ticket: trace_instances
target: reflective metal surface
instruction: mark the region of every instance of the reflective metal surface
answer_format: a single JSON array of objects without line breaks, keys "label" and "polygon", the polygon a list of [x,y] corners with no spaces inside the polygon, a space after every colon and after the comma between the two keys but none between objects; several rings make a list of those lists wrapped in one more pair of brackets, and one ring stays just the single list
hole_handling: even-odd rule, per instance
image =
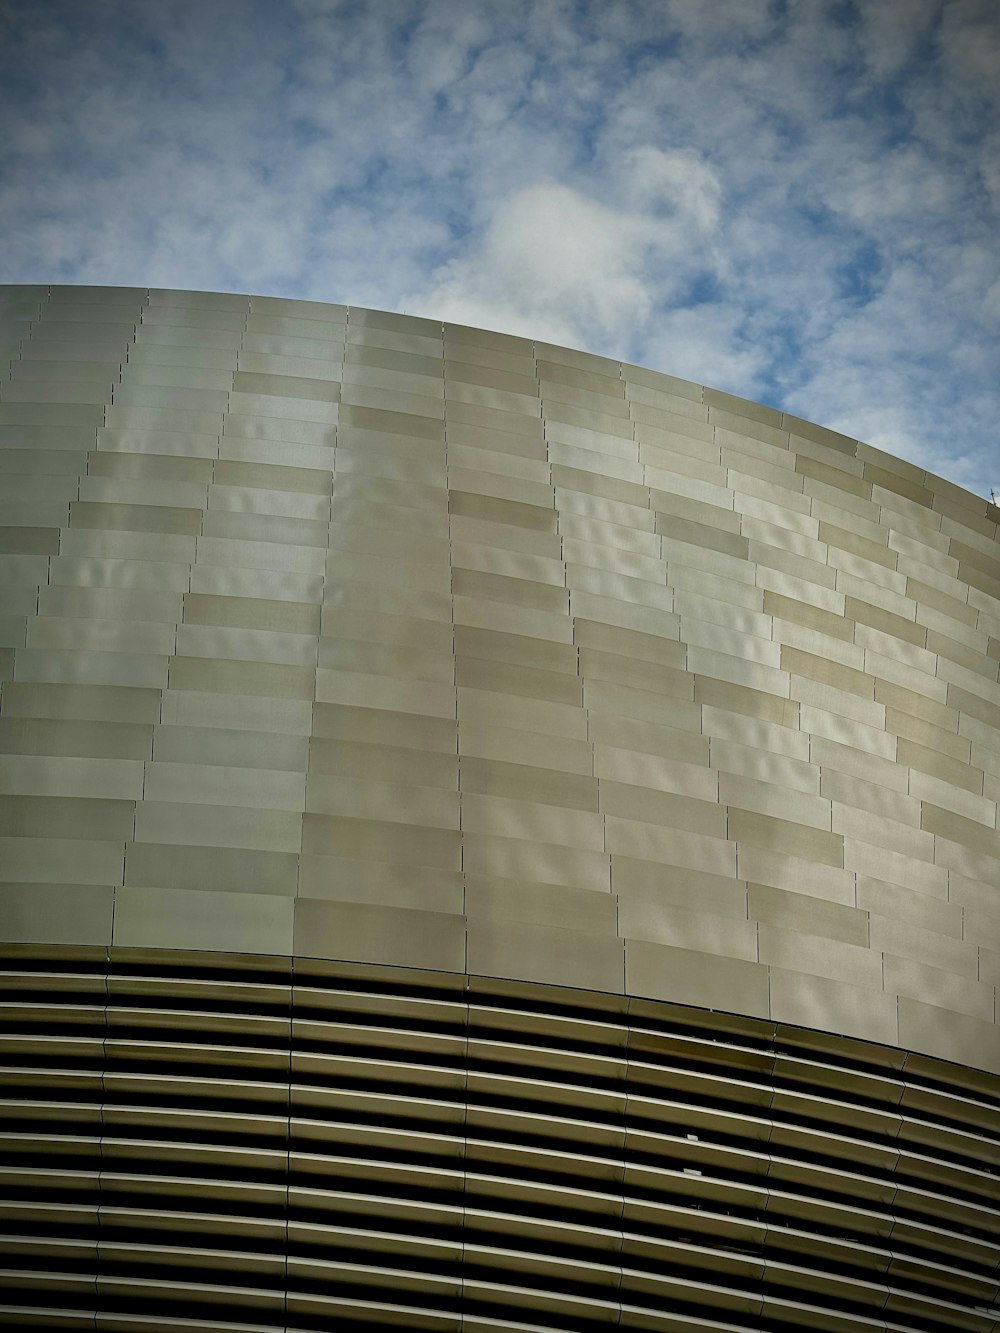
[{"label": "reflective metal surface", "polygon": [[13,1327],[301,1331],[368,1324],[433,1329],[1000,1330],[997,1202],[1000,942],[1000,510],[913,465],[768,407],[596,355],[412,317],[310,302],[192,292],[37,287],[0,289],[0,872],[4,1275],[0,1319]]},{"label": "reflective metal surface", "polygon": [[773,409],[599,356],[412,317],[314,303],[207,293],[42,287],[2,289],[7,374],[0,386],[0,932],[7,940],[287,953],[463,971],[645,996],[795,1022],[1000,1070],[996,993],[1000,955],[1000,548],[995,507],[912,465]]},{"label": "reflective metal surface", "polygon": [[[778,1022],[725,1017],[682,1006],[443,972],[245,956],[75,946],[9,947],[3,951],[3,1052],[0,1322],[22,1328],[299,1331],[375,1326],[405,1329],[685,1330],[995,1330],[1000,1327],[995,1076]],[[808,997],[786,995],[807,1017]]]}]

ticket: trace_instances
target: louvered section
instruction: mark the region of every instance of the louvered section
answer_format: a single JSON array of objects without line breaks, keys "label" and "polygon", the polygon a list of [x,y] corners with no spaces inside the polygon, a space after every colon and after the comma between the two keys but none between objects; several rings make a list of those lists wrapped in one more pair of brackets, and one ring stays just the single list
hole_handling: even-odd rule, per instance
[{"label": "louvered section", "polygon": [[400,1329],[923,1330],[1000,1330],[999,1080],[898,1051],[675,1006],[403,970],[248,957],[24,948],[5,951],[3,1049],[3,1320],[21,1328],[323,1330],[371,1323]]}]

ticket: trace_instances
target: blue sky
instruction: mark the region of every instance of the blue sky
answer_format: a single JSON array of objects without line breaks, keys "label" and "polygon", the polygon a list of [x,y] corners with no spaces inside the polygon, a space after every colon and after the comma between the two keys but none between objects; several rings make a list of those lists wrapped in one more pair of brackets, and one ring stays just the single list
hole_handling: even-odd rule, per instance
[{"label": "blue sky", "polygon": [[281,0],[0,0],[0,281],[110,283],[253,291],[406,310],[586,347],[761,400],[865,439],[984,494],[1000,484],[1000,13],[995,0]]}]

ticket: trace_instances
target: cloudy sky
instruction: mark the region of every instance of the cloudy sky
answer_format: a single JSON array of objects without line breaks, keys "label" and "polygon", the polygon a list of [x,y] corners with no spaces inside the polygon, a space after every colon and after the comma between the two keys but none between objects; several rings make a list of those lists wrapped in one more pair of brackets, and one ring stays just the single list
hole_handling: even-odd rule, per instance
[{"label": "cloudy sky", "polygon": [[1000,15],[996,0],[84,0],[0,0],[0,281],[111,283],[248,291],[377,306],[518,332],[618,356],[766,402],[858,436],[985,494],[1000,486]]}]

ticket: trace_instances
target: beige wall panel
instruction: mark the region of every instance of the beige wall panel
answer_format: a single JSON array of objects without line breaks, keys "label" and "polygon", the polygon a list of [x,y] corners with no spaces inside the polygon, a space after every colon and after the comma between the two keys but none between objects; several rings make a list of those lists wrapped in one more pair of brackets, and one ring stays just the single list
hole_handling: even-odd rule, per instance
[{"label": "beige wall panel", "polygon": [[801,1024],[829,1031],[834,1031],[881,1044],[892,1045],[904,1040],[899,1033],[895,997],[881,993],[879,989],[773,966],[770,970],[771,1016],[779,1022]]},{"label": "beige wall panel", "polygon": [[422,681],[418,679],[406,680],[363,672],[340,671],[321,668],[312,673],[315,681],[314,691],[304,681],[302,697],[309,697],[314,692],[316,700],[321,703],[365,706],[443,718],[454,717],[456,712],[455,691],[453,685]]},{"label": "beige wall panel", "polygon": [[60,618],[49,614],[42,613],[30,622],[26,638],[26,647],[42,650],[73,650],[90,651],[157,656],[169,655],[174,649],[176,633],[173,625],[154,622],[88,619],[73,617]]},{"label": "beige wall panel", "polygon": [[[372,641],[364,637],[354,638],[346,635],[322,636],[319,644],[318,667],[337,673],[370,674],[400,678],[411,676],[418,681],[451,684],[454,679],[454,660],[450,651],[450,642],[440,644],[444,652],[424,649],[412,644],[397,644]],[[312,640],[312,661],[316,662],[316,644]],[[234,652],[226,656],[237,656]]]},{"label": "beige wall panel", "polygon": [[323,552],[320,547],[268,541],[236,540],[235,534],[227,536],[205,534],[198,539],[197,552],[197,563],[201,565],[229,568],[234,567],[301,575],[317,575],[323,572]]},{"label": "beige wall panel", "polygon": [[751,845],[744,842],[738,848],[737,864],[740,877],[750,882],[784,889],[848,906],[854,905],[856,889],[856,873],[837,866],[821,865],[814,861],[788,854],[785,850],[773,851],[762,845]]},{"label": "beige wall panel", "polygon": [[335,423],[297,420],[251,415],[249,408],[244,412],[231,412],[225,417],[218,443],[218,456],[222,459],[271,462],[305,467],[332,468],[333,460],[332,450],[336,442],[337,429]]},{"label": "beige wall panel", "polygon": [[445,537],[450,532],[452,539],[457,542],[489,546],[495,549],[524,553],[559,560],[561,553],[560,537],[553,531],[545,531],[505,521],[502,516],[496,521],[489,517],[482,518],[464,515],[453,510],[445,527]]},{"label": "beige wall panel", "polygon": [[989,1022],[915,998],[901,996],[898,1003],[899,1025],[899,1044],[944,1059],[1000,1072],[1000,1043],[995,1022]]},{"label": "beige wall panel", "polygon": [[585,603],[578,599],[580,594],[627,603],[656,612],[669,613],[673,610],[673,591],[654,579],[620,574],[586,565],[571,566],[567,567],[566,583],[573,597],[573,614],[587,615]]},{"label": "beige wall panel", "polygon": [[6,938],[13,943],[44,943],[83,946],[106,946],[110,944],[114,891],[111,887],[87,885],[54,885],[29,883],[0,885],[0,901]]},{"label": "beige wall panel", "polygon": [[298,896],[304,899],[316,899],[383,907],[411,908],[417,900],[427,912],[461,916],[465,897],[465,887],[461,873],[408,865],[397,866],[384,862],[364,861],[325,855],[303,854],[299,859]]},{"label": "beige wall panel", "polygon": [[124,841],[103,841],[91,838],[59,838],[30,836],[0,836],[0,877],[5,882],[17,883],[114,885],[121,884],[124,864]]},{"label": "beige wall panel", "polygon": [[229,628],[260,630],[281,634],[298,634],[314,639],[320,624],[320,608],[310,602],[267,597],[263,594],[272,589],[253,580],[254,591],[261,596],[199,592],[188,593],[183,600],[183,619],[185,627],[208,625]]},{"label": "beige wall panel", "polygon": [[133,723],[151,723],[159,719],[161,696],[159,690],[83,684],[16,682],[6,683],[0,695],[0,706],[3,718],[28,717],[96,721],[117,721]]},{"label": "beige wall panel", "polygon": [[798,971],[876,990],[882,989],[882,960],[880,955],[867,947],[834,940],[825,935],[806,933],[781,926],[762,924],[758,931],[760,960],[775,967]]},{"label": "beige wall panel", "polygon": [[317,671],[311,668],[280,664],[195,657],[177,657],[171,660],[169,671],[169,688],[176,691],[188,690],[226,694],[246,694],[288,699],[308,700],[315,697]]},{"label": "beige wall panel", "polygon": [[872,915],[904,922],[910,930],[929,931],[936,939],[944,935],[952,939],[961,939],[963,932],[963,910],[960,901],[949,902],[915,891],[907,886],[897,885],[858,873],[856,893],[858,907],[869,911]]},{"label": "beige wall panel", "polygon": [[317,738],[352,741],[362,743],[397,745],[409,749],[426,750],[441,754],[455,755],[457,729],[454,721],[435,719],[365,707],[358,708],[318,703],[312,709],[312,734]]},{"label": "beige wall panel", "polygon": [[121,890],[116,896],[113,943],[125,947],[166,948],[242,952],[292,952],[293,899],[282,896],[233,894],[222,892],[155,888]]},{"label": "beige wall panel", "polygon": [[[772,491],[758,480],[753,482],[753,494],[748,493],[749,479],[744,479],[735,512],[740,531],[752,538],[757,537],[763,546],[785,546],[792,540],[791,533],[816,540],[819,520],[813,515],[814,501],[787,490],[781,497],[782,503],[776,503],[771,498]],[[750,530],[754,525],[761,525],[755,533]]]},{"label": "beige wall panel", "polygon": [[[852,654],[854,663],[831,659],[835,654],[822,655],[783,643],[780,648],[780,664],[783,669],[804,682],[793,697],[802,697],[802,701],[816,704],[822,708],[822,697],[809,689],[809,684],[825,687],[840,694],[851,694],[864,701],[874,703],[875,679],[856,664],[858,658]],[[884,713],[860,709],[864,717],[875,716],[881,724]]]},{"label": "beige wall panel", "polygon": [[582,708],[572,705],[551,703],[551,701],[459,686],[458,691],[457,715],[460,722],[470,722],[480,726],[495,726],[534,731],[545,737],[553,736],[586,742],[588,734],[588,717]]},{"label": "beige wall panel", "polygon": [[300,898],[295,904],[295,952],[308,957],[342,958],[367,962],[456,971],[465,971],[465,933],[463,917],[437,912]]},{"label": "beige wall panel", "polygon": [[[582,591],[578,587],[571,592],[571,608],[573,619],[581,618],[642,633],[658,634],[665,639],[676,639],[678,633],[676,616],[666,609],[659,609],[647,601],[623,602],[611,596]],[[653,584],[646,582],[644,588],[654,588],[656,600],[666,603],[666,599]]]},{"label": "beige wall panel", "polygon": [[132,590],[95,587],[73,587],[50,585],[39,590],[38,616],[108,620],[121,619],[131,621],[162,622],[175,626],[181,618],[184,598],[179,591]]},{"label": "beige wall panel", "polygon": [[155,802],[171,802],[214,803],[244,807],[302,811],[305,792],[305,777],[300,773],[255,767],[235,767],[219,764],[161,762],[155,761],[145,765],[143,798]]},{"label": "beige wall panel", "polygon": [[742,633],[717,623],[702,621],[686,615],[682,619],[683,637],[689,648],[703,648],[733,656],[739,656],[748,662],[780,669],[781,645],[770,638],[770,625],[767,626],[767,636],[754,632]]},{"label": "beige wall panel", "polygon": [[315,638],[311,635],[286,633],[269,627],[259,630],[238,627],[182,624],[176,627],[174,653],[179,657],[194,657],[241,661],[260,661],[297,666],[313,666],[316,661]]},{"label": "beige wall panel", "polygon": [[626,940],[645,940],[706,953],[716,957],[736,958],[756,962],[758,955],[756,923],[714,914],[704,909],[691,910],[670,905],[641,903],[632,898],[624,901],[628,904],[619,910],[619,931]]},{"label": "beige wall panel", "polygon": [[703,738],[679,732],[677,736],[677,747],[670,746],[673,753],[690,753],[697,761],[692,763],[640,751],[599,744],[594,745],[593,765],[595,774],[602,780],[601,787],[602,796],[613,802],[612,788],[628,784],[628,789],[618,798],[627,800],[631,791],[675,793],[705,803],[717,802],[719,798],[719,776],[704,763]]},{"label": "beige wall panel", "polygon": [[365,780],[354,776],[325,776],[310,774],[305,783],[304,809],[310,813],[342,815],[355,818],[374,819],[439,828],[459,829],[460,825],[460,807],[458,793],[427,786]]},{"label": "beige wall panel", "polygon": [[[575,538],[564,536],[562,549],[567,563],[575,566],[602,570],[659,584],[666,581],[666,568],[661,559],[659,537],[647,534],[650,545],[645,553],[629,550],[613,545],[604,546],[591,544]],[[567,530],[561,525],[562,531]]]},{"label": "beige wall panel", "polygon": [[788,551],[754,540],[750,545],[750,558],[757,564],[757,581],[760,586],[796,589],[803,588],[803,598],[807,595],[810,585],[818,590],[839,591],[835,569],[821,561],[808,559],[792,551]]},{"label": "beige wall panel", "polygon": [[666,685],[674,687],[655,692],[597,679],[584,682],[584,707],[593,715],[605,714],[631,720],[671,726],[681,730],[695,729],[699,719],[699,707],[691,698],[694,689],[683,676],[680,681],[667,679]]},{"label": "beige wall panel", "polygon": [[[308,745],[308,766],[310,775],[342,776],[371,781],[392,781],[455,791],[458,786],[458,761],[456,756],[436,752],[420,747],[415,748],[352,741],[348,739],[324,739],[314,735]],[[304,759],[299,767],[306,767]],[[535,739],[529,732],[528,739]]]},{"label": "beige wall panel", "polygon": [[[593,777],[562,773],[557,769],[463,756],[460,762],[460,784],[463,793],[514,797],[518,799],[584,811],[596,811],[598,807],[598,781]],[[605,788],[602,782],[601,792],[603,798]]]},{"label": "beige wall panel", "polygon": [[463,867],[468,875],[495,877],[547,885],[561,885],[599,892],[609,892],[611,885],[611,862],[608,853],[523,839],[471,832],[467,832],[463,838]]},{"label": "beige wall panel", "polygon": [[[701,706],[702,729],[713,745],[718,741],[729,742],[750,750],[761,751],[777,758],[779,766],[783,757],[808,763],[810,752],[810,736],[798,728],[798,707],[780,708],[788,717],[777,721],[765,720],[751,714],[745,708],[737,709],[730,706],[742,700],[729,698],[724,700],[721,707],[706,702]],[[703,699],[706,692],[705,682],[698,682],[696,690]],[[721,763],[713,766],[722,768],[730,766]],[[738,766],[731,771],[740,771]]]},{"label": "beige wall panel", "polygon": [[846,806],[878,818],[891,820],[915,828],[920,828],[920,801],[917,792],[909,795],[891,789],[875,781],[866,781],[854,775],[845,774],[825,765],[820,771],[820,790],[822,795],[831,799],[837,805]]},{"label": "beige wall panel", "polygon": [[610,852],[674,866],[685,866],[692,869],[725,876],[736,876],[736,844],[721,837],[667,827],[609,815],[606,821],[606,846]]},{"label": "beige wall panel", "polygon": [[695,702],[716,718],[726,712],[746,719],[745,725],[751,727],[758,723],[771,724],[790,730],[799,728],[801,710],[798,702],[755,689],[705,676],[695,678]]},{"label": "beige wall panel", "polygon": [[818,521],[806,514],[789,513],[778,506],[756,498],[741,496],[741,512],[740,531],[744,540],[749,539],[762,547],[797,553],[813,561],[824,563],[826,554],[826,544],[817,540]]},{"label": "beige wall panel", "polygon": [[106,651],[35,649],[28,647],[18,651],[15,662],[15,680],[27,682],[114,686],[162,689],[166,684],[168,660],[165,656]]},{"label": "beige wall panel", "polygon": [[564,513],[604,524],[635,528],[642,532],[653,533],[655,517],[654,513],[640,497],[635,503],[626,503],[571,489],[558,489],[555,496],[556,506],[560,516]]},{"label": "beige wall panel", "polygon": [[735,686],[787,699],[790,693],[790,679],[787,671],[749,661],[742,657],[705,648],[691,647],[688,653],[688,670],[699,676],[710,680],[727,682]]},{"label": "beige wall panel", "polygon": [[383,479],[402,484],[443,485],[445,471],[443,461],[439,460],[400,456],[397,451],[372,448],[368,450],[345,448],[337,451],[338,475],[360,477],[374,480]]},{"label": "beige wall panel", "polygon": [[912,465],[771,408],[598,356],[396,314],[247,296],[39,288],[10,294],[14,319],[0,405],[0,682],[0,833],[12,939],[107,945],[113,905],[116,946],[286,953],[656,997],[990,1065],[997,974],[1000,763],[1000,569],[996,510]]},{"label": "beige wall panel", "polygon": [[[482,429],[520,436],[524,442],[543,443],[545,438],[545,423],[538,417],[517,412],[509,412],[452,398],[448,403],[448,422],[465,428]],[[531,456],[536,456],[534,449]]]},{"label": "beige wall panel", "polygon": [[717,875],[684,867],[668,866],[615,854],[611,859],[612,886],[619,899],[619,919],[623,933],[634,938],[646,938],[643,934],[624,929],[627,922],[655,919],[661,909],[680,908],[744,922],[748,920],[746,883],[731,876]]},{"label": "beige wall panel", "polygon": [[719,800],[727,806],[763,814],[771,814],[816,829],[837,831],[831,820],[831,802],[821,796],[798,792],[755,778],[722,773],[719,779]]},{"label": "beige wall panel", "polygon": [[681,654],[675,654],[682,659],[679,668],[644,658],[582,646],[579,651],[579,668],[581,676],[590,684],[602,682],[646,692],[651,692],[689,701],[693,695],[694,683],[690,674],[683,669],[683,658]]},{"label": "beige wall panel", "polygon": [[295,896],[297,872],[296,856],[288,853],[252,851],[234,847],[198,847],[137,843],[129,845],[126,858],[125,881],[127,887],[154,887],[272,894],[278,896]]},{"label": "beige wall panel", "polygon": [[589,777],[595,774],[594,746],[590,743],[496,725],[465,721],[459,725],[459,750],[462,755],[545,768],[553,767],[565,774],[576,774]]},{"label": "beige wall panel", "polygon": [[[190,594],[185,599],[185,619],[195,623],[240,624],[250,628],[260,628],[272,623],[276,628],[315,633],[315,609],[305,626],[300,619],[305,613],[300,610],[268,607],[269,602],[288,602],[299,606],[313,606],[322,599],[322,574],[281,571],[196,564],[189,571]],[[228,608],[222,602],[208,599],[232,599],[234,605]],[[259,600],[266,604],[255,608],[253,603]],[[189,600],[194,614],[187,615]]]},{"label": "beige wall panel", "polygon": [[872,913],[870,920],[870,942],[873,949],[880,949],[887,955],[896,955],[899,963],[905,959],[926,964],[969,979],[975,979],[977,975],[977,949],[974,943],[953,937],[943,938],[941,931],[920,926],[909,920],[887,917]]},{"label": "beige wall panel", "polygon": [[[818,742],[822,750],[824,741],[832,741],[841,750],[853,750],[873,759],[895,760],[897,755],[897,742],[895,736],[881,729],[880,720],[877,715],[864,723],[832,709],[803,704],[799,707],[798,719],[801,729],[810,733],[814,743]],[[863,764],[865,759],[859,758],[857,762]]]},{"label": "beige wall panel", "polygon": [[509,838],[535,840],[545,839],[559,845],[593,851],[605,850],[605,822],[603,816],[596,813],[520,799],[463,792],[462,807],[462,826],[464,830]]},{"label": "beige wall panel", "polygon": [[952,842],[942,837],[936,835],[935,848],[935,857],[938,866],[957,871],[963,875],[986,880],[995,874],[995,857],[992,853],[977,851],[963,843]]},{"label": "beige wall panel", "polygon": [[312,854],[345,856],[357,859],[440,867],[446,870],[460,869],[461,849],[458,832],[378,820],[307,813],[302,820],[302,852]]},{"label": "beige wall panel", "polygon": [[737,842],[812,860],[822,865],[837,867],[844,865],[844,840],[841,835],[799,823],[794,820],[731,807],[728,822],[729,836]]},{"label": "beige wall panel", "polygon": [[[644,510],[649,507],[649,492],[641,481],[636,460],[636,449],[630,440],[618,440],[613,436],[588,436],[575,430],[570,436],[570,443],[562,442],[562,447],[579,452],[581,466],[567,465],[559,460],[559,440],[552,441],[553,430],[548,430],[547,437],[551,444],[548,453],[557,507],[561,507],[558,499],[577,493],[594,496],[625,506]],[[610,452],[609,466],[597,466],[601,457]]]},{"label": "beige wall panel", "polygon": [[[712,709],[704,711],[713,713],[713,717],[704,717],[704,728],[711,736],[711,765],[731,782],[736,776],[756,782],[765,787],[782,789],[807,795],[830,797],[830,792],[821,792],[821,770],[803,759],[795,759],[781,752],[742,744],[719,735],[714,726],[717,720]],[[745,800],[721,797],[727,803],[746,805]],[[739,786],[730,789],[735,792],[739,790]]]},{"label": "beige wall panel", "polygon": [[[847,776],[858,777],[863,781],[877,784],[898,792],[908,792],[909,771],[895,763],[896,746],[892,738],[887,738],[881,749],[888,752],[878,755],[859,745],[869,741],[873,731],[869,727],[864,733],[858,732],[853,745],[849,736],[841,740],[814,734],[809,739],[809,751],[812,762]],[[818,720],[810,716],[809,721]]]},{"label": "beige wall panel", "polygon": [[468,932],[468,971],[473,974],[510,977],[518,980],[577,986],[604,991],[621,991],[624,987],[624,943],[609,932],[600,934],[577,929],[506,920],[492,921],[470,916]]},{"label": "beige wall panel", "polygon": [[[980,796],[935,777],[920,772],[914,768],[910,777],[910,792],[913,797],[979,823],[990,829],[997,828],[997,802],[988,795]],[[984,773],[984,793],[990,780]]]},{"label": "beige wall panel", "polygon": [[979,951],[979,980],[995,988],[1000,986],[1000,949],[996,949],[980,946]]},{"label": "beige wall panel", "polygon": [[823,897],[794,892],[762,884],[750,883],[748,887],[748,912],[752,921],[821,936],[847,944],[867,948],[870,942],[868,912],[835,902],[824,901]]},{"label": "beige wall panel", "polygon": [[[960,768],[969,765],[971,756],[971,741],[966,737],[958,734],[961,716],[956,711],[937,705],[932,705],[931,721],[914,707],[905,710],[887,706],[885,717],[886,729],[923,750],[931,750],[958,761]],[[908,754],[915,754],[919,751],[904,745],[904,751]]]},{"label": "beige wall panel", "polygon": [[[643,481],[643,467],[635,456],[637,450],[631,441],[606,436],[603,441],[592,441],[602,447],[592,449],[572,443],[566,443],[550,438],[548,442],[548,460],[552,467],[553,485],[589,491],[600,485],[596,477],[613,477],[630,484],[641,485]],[[567,474],[574,471],[594,474],[595,481],[588,484],[583,478],[571,479]],[[702,465],[684,459],[685,465],[701,469]],[[638,502],[645,498],[637,495]]]},{"label": "beige wall panel", "polygon": [[[701,623],[719,626],[746,635],[769,639],[773,638],[773,619],[755,606],[744,607],[693,592],[675,591],[675,607],[678,615]],[[763,598],[757,595],[754,600],[761,606]]]},{"label": "beige wall panel", "polygon": [[711,1005],[710,996],[714,995],[716,1006],[738,1013],[766,1017],[769,1011],[767,967],[740,959],[714,957],[709,954],[647,941],[631,940],[625,944],[626,989],[631,993],[700,1006]]},{"label": "beige wall panel", "polygon": [[617,816],[724,839],[726,832],[725,810],[714,801],[647,788],[633,784],[602,779],[600,783],[600,807],[608,817]]},{"label": "beige wall panel", "polygon": [[593,934],[615,933],[618,906],[616,896],[606,891],[583,890],[573,886],[546,885],[544,893],[540,893],[536,884],[492,876],[467,875],[465,891],[465,913],[467,917],[502,923],[514,921],[535,923],[542,926],[565,928],[572,922],[571,928]]},{"label": "beige wall panel", "polygon": [[26,796],[77,796],[129,801],[139,799],[143,791],[143,764],[137,761],[108,759],[20,755],[0,755],[0,794],[22,794]]},{"label": "beige wall panel", "polygon": [[143,801],[137,806],[135,838],[137,842],[165,843],[206,847],[231,847],[265,851],[298,852],[302,841],[302,816],[297,812],[194,803],[161,803]]},{"label": "beige wall panel", "polygon": [[456,568],[487,574],[497,574],[562,587],[566,585],[566,566],[559,560],[518,552],[507,548],[453,541],[452,556]]},{"label": "beige wall panel", "polygon": [[165,690],[159,706],[164,726],[193,727],[210,731],[218,728],[256,732],[274,732],[289,736],[309,736],[313,705],[310,700],[282,699],[236,694],[230,695],[192,690],[175,691]]},{"label": "beige wall panel", "polygon": [[[262,487],[214,486],[209,489],[209,506],[217,534],[225,528],[219,512],[243,515],[266,515],[280,518],[301,520],[301,526],[297,529],[275,523],[261,525],[260,536],[266,527],[268,531],[292,533],[291,540],[306,544],[309,534],[314,540],[321,532],[323,544],[327,538],[326,526],[330,520],[330,503],[327,495],[297,491],[266,490]],[[316,523],[324,525],[322,530],[309,526]],[[205,531],[209,530],[207,517]]]},{"label": "beige wall panel", "polygon": [[841,834],[847,839],[877,845],[886,850],[895,851],[921,861],[932,861],[934,857],[933,839],[928,839],[925,831],[918,831],[910,823],[898,821],[891,817],[886,818],[858,808],[835,804],[833,810],[833,831]]}]

